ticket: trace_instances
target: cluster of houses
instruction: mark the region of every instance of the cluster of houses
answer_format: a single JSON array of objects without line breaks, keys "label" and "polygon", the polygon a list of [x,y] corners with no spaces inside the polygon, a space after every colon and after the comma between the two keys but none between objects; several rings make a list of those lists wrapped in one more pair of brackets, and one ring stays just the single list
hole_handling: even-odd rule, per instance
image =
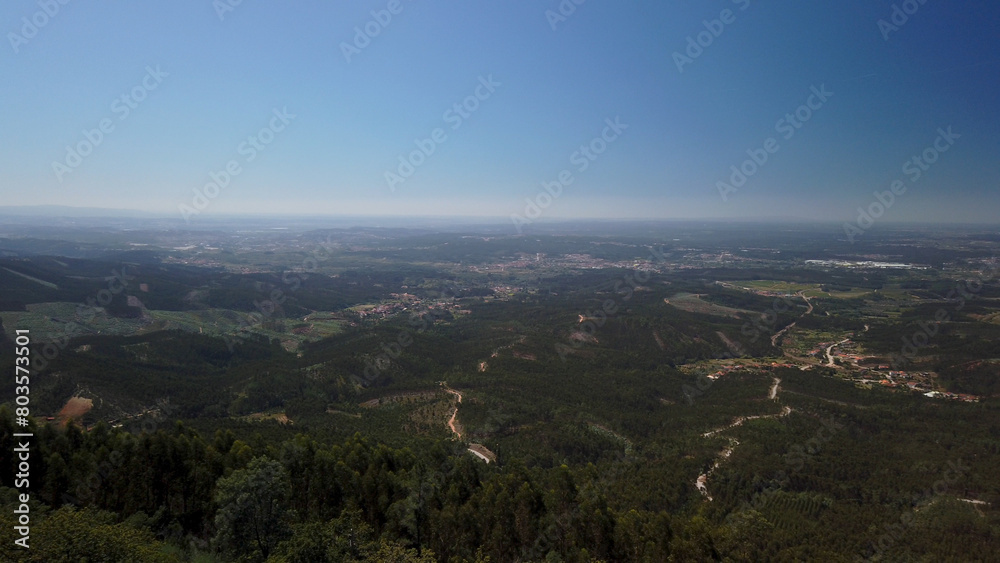
[{"label": "cluster of houses", "polygon": [[380,304],[373,307],[359,309],[356,312],[360,319],[364,319],[370,317],[384,318],[394,314],[406,308],[404,303],[395,303]]},{"label": "cluster of houses", "polygon": [[[912,372],[893,369],[891,365],[883,364],[867,367],[858,364],[871,358],[849,351],[836,351],[836,345],[830,355],[849,364],[856,369],[848,372],[850,378],[857,383],[870,387],[877,385],[888,388],[903,389],[923,393],[926,397],[956,400],[967,402],[979,402],[979,397],[974,395],[933,390],[935,374],[928,372]],[[772,362],[768,363],[740,363],[723,365],[716,371],[705,376],[713,381],[734,371],[758,370],[763,371],[781,367],[807,369],[807,366],[788,363]],[[810,351],[810,355],[820,357],[825,356],[827,348],[835,343],[819,343],[816,348]],[[847,344],[849,349],[851,342],[840,342],[840,346]]]},{"label": "cluster of houses", "polygon": [[[969,402],[978,402],[980,398],[974,395],[937,391],[933,390],[934,384],[933,380],[934,374],[927,372],[910,372],[892,369],[890,365],[882,364],[870,367],[861,366],[860,362],[871,358],[849,351],[836,349],[841,347],[853,348],[851,341],[841,343],[833,348],[830,355],[834,358],[853,364],[858,370],[852,379],[866,386],[880,385],[884,387],[905,389],[916,392],[922,392],[926,397],[951,399]],[[814,356],[822,356],[832,343],[822,343],[809,353]]]},{"label": "cluster of houses", "polygon": [[926,390],[931,381],[932,375],[928,372],[909,372],[890,369],[889,365],[880,365],[876,368],[861,368],[855,379],[859,382],[868,385],[880,385],[892,388],[906,388],[916,391]]}]

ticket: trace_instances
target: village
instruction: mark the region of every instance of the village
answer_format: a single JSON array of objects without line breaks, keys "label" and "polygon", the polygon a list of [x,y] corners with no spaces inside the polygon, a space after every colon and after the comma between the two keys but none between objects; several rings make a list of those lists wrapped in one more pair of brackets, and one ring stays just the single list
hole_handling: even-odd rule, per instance
[{"label": "village", "polygon": [[845,369],[845,377],[865,387],[880,385],[887,388],[899,389],[922,393],[925,397],[956,400],[967,402],[977,402],[981,399],[975,395],[943,391],[936,388],[936,373],[925,371],[910,371],[895,369],[891,365],[882,363],[874,364],[868,363],[880,358],[863,355],[858,349],[858,345],[849,339],[838,342],[825,342],[809,352],[810,356],[821,357],[825,356],[831,366]]},{"label": "village", "polygon": [[807,358],[800,358],[789,354],[779,360],[755,359],[741,359],[737,358],[720,361],[716,360],[699,364],[697,372],[714,381],[736,372],[767,373],[779,368],[798,369],[808,371],[822,367],[833,368],[839,377],[849,380],[862,387],[871,388],[875,386],[923,394],[927,398],[953,400],[967,402],[980,402],[980,397],[970,394],[948,392],[939,388],[936,373],[925,371],[910,371],[895,369],[890,365],[876,362],[879,358],[862,354],[857,343],[849,339],[839,341],[819,343],[807,353]]}]

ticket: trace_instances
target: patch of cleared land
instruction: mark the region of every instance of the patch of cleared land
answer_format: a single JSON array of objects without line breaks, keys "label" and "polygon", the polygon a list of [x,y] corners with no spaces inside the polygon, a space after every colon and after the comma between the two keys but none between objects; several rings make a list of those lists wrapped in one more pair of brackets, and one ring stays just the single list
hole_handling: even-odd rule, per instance
[{"label": "patch of cleared land", "polygon": [[476,444],[474,443],[469,445],[468,451],[472,453],[484,461],[488,464],[496,461],[496,455],[482,444]]},{"label": "patch of cleared land", "polygon": [[775,280],[741,280],[726,283],[730,286],[752,291],[765,291],[783,294],[793,294],[801,292],[807,297],[841,298],[848,299],[861,297],[873,294],[871,289],[853,288],[848,291],[825,291],[821,289],[821,284],[800,283]]},{"label": "patch of cleared land", "polygon": [[430,400],[442,394],[441,391],[433,390],[435,391],[419,391],[389,395],[368,400],[358,405],[363,408],[371,408],[396,404],[410,404]]},{"label": "patch of cleared land", "polygon": [[255,421],[273,420],[284,425],[289,424],[293,424],[292,420],[283,412],[272,413],[260,412],[249,415],[244,419]]},{"label": "patch of cleared land", "polygon": [[223,309],[209,309],[182,311],[146,310],[144,318],[119,318],[108,315],[99,307],[96,313],[85,321],[77,313],[80,304],[65,302],[29,304],[26,311],[0,311],[0,317],[7,326],[14,326],[30,330],[41,340],[57,339],[66,336],[72,337],[87,334],[122,335],[146,334],[163,330],[179,330],[215,336],[232,335],[243,329],[287,342],[292,349],[305,342],[318,340],[342,332],[343,320],[334,318],[334,313],[312,314],[305,320],[294,318],[273,317],[260,324],[250,324],[247,320],[247,313]]},{"label": "patch of cleared land", "polygon": [[58,413],[56,417],[59,424],[63,425],[67,424],[70,419],[78,421],[88,412],[93,408],[93,400],[88,398],[80,397],[71,397]]},{"label": "patch of cleared land", "polygon": [[667,304],[684,311],[719,316],[738,318],[740,313],[747,313],[751,311],[740,309],[732,308],[716,304],[703,300],[701,294],[683,293],[679,293],[664,300]]},{"label": "patch of cleared land", "polygon": [[33,337],[41,341],[49,341],[67,336],[72,337],[87,334],[96,334],[131,335],[142,329],[147,322],[141,319],[125,319],[108,316],[101,309],[85,323],[77,314],[79,303],[53,302],[26,305],[26,311],[8,311],[0,312],[0,316],[6,325],[31,330]]},{"label": "patch of cleared land", "polygon": [[320,313],[307,316],[306,320],[283,317],[271,317],[258,324],[251,324],[248,320],[248,313],[222,309],[207,309],[190,311],[148,311],[154,322],[145,330],[150,331],[177,329],[219,336],[233,333],[244,328],[254,333],[298,344],[321,339],[341,332],[343,320],[333,319],[333,313]]}]

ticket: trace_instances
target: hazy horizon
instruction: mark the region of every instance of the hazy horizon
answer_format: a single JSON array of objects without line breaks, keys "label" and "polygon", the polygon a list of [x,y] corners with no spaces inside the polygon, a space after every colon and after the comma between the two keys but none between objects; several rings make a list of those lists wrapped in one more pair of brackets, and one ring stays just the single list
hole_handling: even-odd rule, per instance
[{"label": "hazy horizon", "polygon": [[194,222],[211,216],[264,215],[504,218],[521,224],[558,219],[694,219],[859,222],[859,209],[874,211],[882,222],[994,223],[1000,215],[996,60],[993,56],[1000,6],[984,1],[964,4],[850,1],[827,6],[728,0],[693,6],[554,1],[529,6],[474,3],[426,4],[389,0],[337,7],[314,1],[287,6],[185,0],[162,6],[58,4],[47,12],[39,2],[11,2],[0,7],[9,43],[0,67],[7,79],[0,89],[7,135],[2,143],[3,203],[9,206],[55,205],[138,210]]},{"label": "hazy horizon", "polygon": [[[372,221],[424,222],[438,221],[461,224],[492,226],[499,225],[513,229],[510,217],[497,215],[460,215],[409,214],[293,213],[210,213],[206,212],[197,218],[202,223],[263,220],[268,221],[354,221],[356,226],[372,226]],[[808,225],[841,227],[844,222],[832,219],[811,219],[785,216],[691,217],[543,217],[531,222],[533,225],[590,224],[627,224],[636,223],[667,224],[700,223],[713,224]],[[53,205],[0,206],[0,218],[8,219],[25,218],[88,219],[96,220],[143,219],[174,221],[186,225],[194,225],[175,213],[127,209],[64,206]],[[924,226],[947,227],[991,228],[1000,224],[1000,218],[995,218],[991,221],[899,220],[888,219],[877,221],[881,226],[902,228]]]},{"label": "hazy horizon", "polygon": [[162,1],[4,0],[0,5],[0,285],[0,362],[10,377],[0,389],[0,485],[0,561],[457,563],[691,561],[988,561],[1000,553],[1000,422],[1000,333],[1000,1],[881,0],[799,1],[434,0]]}]

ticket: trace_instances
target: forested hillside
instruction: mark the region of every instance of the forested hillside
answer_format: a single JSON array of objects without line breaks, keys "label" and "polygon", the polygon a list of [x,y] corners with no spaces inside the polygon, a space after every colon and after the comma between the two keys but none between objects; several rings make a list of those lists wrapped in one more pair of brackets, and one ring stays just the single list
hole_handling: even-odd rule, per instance
[{"label": "forested hillside", "polygon": [[[207,252],[213,264],[184,264],[186,253],[150,250],[144,262],[25,256],[3,259],[0,278],[7,286],[0,368],[12,374],[17,364],[16,330],[30,331],[30,424],[17,427],[15,385],[0,388],[1,559],[15,561],[302,561],[829,561],[992,560],[1000,550],[1000,498],[999,326],[995,320],[1000,289],[983,256],[950,263],[950,271],[819,265],[753,256],[727,262],[680,244],[655,246],[633,233],[596,245],[585,237],[543,237],[519,253],[511,240],[406,232],[374,245],[366,233],[347,232],[321,259],[302,266],[319,252],[301,240],[337,241],[331,233],[297,235],[283,251],[240,257],[224,248]],[[15,545],[20,494],[30,495],[30,551]],[[30,431],[30,476],[22,481],[14,455]],[[925,343],[901,349],[921,328],[934,326]],[[722,244],[705,234],[705,247]]]}]

